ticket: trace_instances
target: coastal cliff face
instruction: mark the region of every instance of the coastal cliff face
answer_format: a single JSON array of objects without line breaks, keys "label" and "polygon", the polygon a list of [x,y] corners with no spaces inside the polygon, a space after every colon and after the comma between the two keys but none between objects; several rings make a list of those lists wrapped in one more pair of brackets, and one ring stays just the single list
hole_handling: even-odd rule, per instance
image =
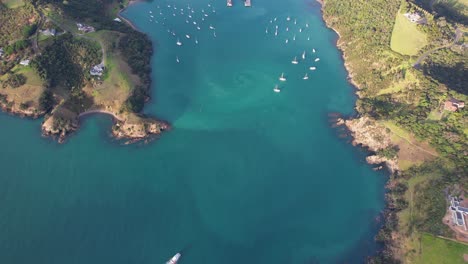
[{"label": "coastal cliff face", "polygon": [[[5,54],[0,55],[0,109],[18,116],[37,118],[44,116],[42,127],[42,135],[56,139],[63,143],[67,137],[79,128],[81,116],[93,113],[110,114],[114,120],[112,135],[118,139],[127,139],[131,143],[160,133],[170,126],[166,123],[141,114],[145,103],[149,100],[151,81],[151,72],[150,61],[153,51],[151,42],[147,36],[137,31],[129,24],[113,20],[119,13],[113,13],[123,7],[119,0],[103,2],[95,0],[78,1],[72,0],[65,4],[48,0],[25,0],[24,5],[13,8],[8,8],[0,3],[1,19],[11,20],[18,16],[25,19],[17,20],[20,26],[12,31],[8,28],[0,27],[0,34],[7,29],[10,36],[23,37],[21,40],[0,38],[0,48],[5,47]],[[42,32],[55,28],[58,34],[44,36]],[[74,26],[78,21],[89,21],[89,25],[82,25],[82,29]],[[28,59],[20,62],[20,58]],[[31,31],[26,35],[26,29]]]}]

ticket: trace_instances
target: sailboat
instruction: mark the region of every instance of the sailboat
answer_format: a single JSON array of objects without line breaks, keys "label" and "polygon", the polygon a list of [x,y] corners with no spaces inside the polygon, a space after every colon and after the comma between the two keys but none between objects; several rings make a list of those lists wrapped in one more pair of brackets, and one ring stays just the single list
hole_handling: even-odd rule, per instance
[{"label": "sailboat", "polygon": [[314,49],[312,49],[312,52],[315,53],[317,51]]},{"label": "sailboat", "polygon": [[306,56],[306,52],[304,51],[302,55],[302,59],[304,60]]},{"label": "sailboat", "polygon": [[310,37],[308,37],[307,40],[310,41]]},{"label": "sailboat", "polygon": [[308,80],[309,78],[307,72],[303,78],[303,80]]},{"label": "sailboat", "polygon": [[275,36],[279,35],[278,34],[278,31],[276,29],[275,31]]},{"label": "sailboat", "polygon": [[196,39],[195,38],[195,43],[198,44],[198,40]]},{"label": "sailboat", "polygon": [[294,34],[293,39],[294,42],[296,40],[296,36]]},{"label": "sailboat", "polygon": [[187,34],[186,37],[188,39],[190,39],[190,35]]},{"label": "sailboat", "polygon": [[296,18],[294,21],[294,24],[297,24]]},{"label": "sailboat", "polygon": [[268,28],[266,28],[265,33],[268,34]]},{"label": "sailboat", "polygon": [[289,21],[290,21],[290,17],[288,16],[286,20]]},{"label": "sailboat", "polygon": [[213,30],[214,30],[214,27],[211,25],[208,27]]},{"label": "sailboat", "polygon": [[300,28],[299,30],[300,34],[302,32],[302,28]]},{"label": "sailboat", "polygon": [[287,44],[289,40],[287,38],[285,41],[286,45]]},{"label": "sailboat", "polygon": [[290,62],[293,64],[298,64],[297,57],[293,57],[295,58]]},{"label": "sailboat", "polygon": [[315,61],[316,62],[320,61],[320,58],[316,58]]},{"label": "sailboat", "polygon": [[178,56],[176,56],[176,62],[179,63],[180,62]]},{"label": "sailboat", "polygon": [[202,29],[198,26],[197,25],[197,30],[201,30]]},{"label": "sailboat", "polygon": [[289,28],[287,26],[286,31],[289,31]]},{"label": "sailboat", "polygon": [[316,70],[316,67],[315,67],[311,66],[313,67],[308,68],[313,71],[314,70]]},{"label": "sailboat", "polygon": [[213,35],[216,39],[217,35],[216,37],[216,33],[217,32],[213,31]]},{"label": "sailboat", "polygon": [[305,26],[308,27],[309,27],[309,24],[307,22]]},{"label": "sailboat", "polygon": [[277,86],[279,85],[275,85],[275,88],[273,90],[274,92],[279,93],[281,91],[279,87]]},{"label": "sailboat", "polygon": [[176,44],[179,46],[183,45],[182,44],[179,39],[178,37]]},{"label": "sailboat", "polygon": [[285,79],[284,74],[283,72],[279,78],[280,81],[286,81],[286,77]]}]

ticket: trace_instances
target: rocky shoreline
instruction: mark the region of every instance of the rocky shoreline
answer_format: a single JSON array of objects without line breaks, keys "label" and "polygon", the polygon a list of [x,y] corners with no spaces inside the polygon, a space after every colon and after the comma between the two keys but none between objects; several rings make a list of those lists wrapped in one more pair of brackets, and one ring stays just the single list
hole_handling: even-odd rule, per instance
[{"label": "rocky shoreline", "polygon": [[[392,184],[392,175],[398,174],[400,169],[398,166],[398,156],[391,159],[374,154],[378,151],[390,146],[391,142],[389,132],[370,117],[357,116],[349,119],[337,118],[335,126],[344,126],[349,132],[352,139],[352,145],[361,147],[369,150],[372,154],[366,157],[366,163],[380,166],[376,169],[381,169],[383,163],[390,173],[389,179],[386,185],[387,190],[392,191],[394,184]],[[379,258],[384,259],[388,258],[393,259],[395,256],[395,248],[394,241],[390,239],[384,238],[385,226],[395,224],[397,218],[392,206],[394,202],[392,197],[386,193],[385,198],[386,204],[384,209],[381,213],[382,217],[382,226],[375,239],[384,246],[375,257],[369,257],[366,262],[372,263],[374,258],[378,261]],[[334,31],[338,36],[336,44],[341,53],[344,66],[347,72],[347,80],[355,89],[355,93],[359,100],[361,97],[359,84],[354,79],[354,75],[352,67],[347,61],[345,44],[338,30],[332,27],[330,22],[325,16],[324,9],[326,5],[326,0],[317,0],[321,6],[322,18],[326,26]]]}]

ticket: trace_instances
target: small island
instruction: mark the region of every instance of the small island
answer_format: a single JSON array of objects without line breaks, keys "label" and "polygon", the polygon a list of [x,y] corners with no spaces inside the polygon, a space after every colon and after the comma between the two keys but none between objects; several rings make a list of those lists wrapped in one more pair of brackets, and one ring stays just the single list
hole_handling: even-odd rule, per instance
[{"label": "small island", "polygon": [[52,137],[62,142],[73,132],[79,128],[80,118],[88,114],[99,113],[111,115],[115,121],[112,130],[113,137],[133,142],[148,138],[152,135],[156,135],[169,128],[167,123],[145,115],[141,113],[145,103],[150,99],[151,71],[150,61],[153,51],[152,43],[145,34],[139,32],[119,16],[120,11],[128,5],[128,1],[113,0],[101,1],[83,1],[73,0],[64,2],[51,0],[9,0],[0,2],[0,106],[3,110],[19,116],[35,118],[43,117],[42,129],[43,135]]}]

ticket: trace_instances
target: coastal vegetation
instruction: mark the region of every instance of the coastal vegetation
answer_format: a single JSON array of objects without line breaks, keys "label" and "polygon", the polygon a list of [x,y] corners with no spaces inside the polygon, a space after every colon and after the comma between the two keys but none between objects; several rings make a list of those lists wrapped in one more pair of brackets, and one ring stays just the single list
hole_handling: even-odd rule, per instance
[{"label": "coastal vegetation", "polygon": [[[117,11],[129,2],[114,0],[71,0],[67,1],[45,0],[25,0],[14,9],[1,4],[0,27],[0,47],[4,47],[6,56],[0,64],[0,83],[7,88],[0,91],[2,97],[1,108],[11,112],[36,117],[46,113],[43,128],[44,135],[58,136],[60,142],[71,132],[77,129],[80,115],[89,112],[103,112],[113,115],[117,123],[113,128],[113,134],[119,138],[141,139],[160,132],[167,125],[140,114],[150,94],[150,60],[153,52],[152,43],[145,34],[136,31],[126,24],[114,20]],[[78,30],[76,23],[84,23],[94,28],[96,32],[85,33]],[[45,37],[38,32],[51,29],[62,33]],[[103,65],[102,73],[97,75],[90,70],[97,65]],[[17,63],[21,60],[25,60],[25,66],[21,68]],[[19,92],[34,96],[18,96]],[[21,99],[27,97],[27,102]],[[27,66],[30,60],[32,65]]]},{"label": "coastal vegetation", "polygon": [[[421,251],[419,241],[428,239],[421,234],[431,234],[436,236],[453,237],[452,231],[441,221],[447,209],[446,193],[454,184],[468,191],[468,161],[466,153],[468,138],[467,114],[465,108],[454,109],[445,107],[454,99],[467,102],[468,97],[466,87],[468,72],[465,43],[466,22],[460,12],[456,15],[447,11],[450,2],[467,7],[463,1],[384,1],[380,0],[352,1],[326,0],[323,7],[324,17],[328,25],[339,31],[340,37],[338,45],[342,49],[352,82],[358,87],[357,109],[360,114],[360,118],[344,122],[353,133],[356,142],[367,146],[379,156],[377,162],[386,161],[394,172],[389,179],[388,208],[385,213],[386,220],[377,238],[386,245],[382,253],[371,261],[375,263],[412,262],[423,259],[427,260],[427,251]],[[407,12],[420,14],[426,23],[414,23],[402,15]]]}]

